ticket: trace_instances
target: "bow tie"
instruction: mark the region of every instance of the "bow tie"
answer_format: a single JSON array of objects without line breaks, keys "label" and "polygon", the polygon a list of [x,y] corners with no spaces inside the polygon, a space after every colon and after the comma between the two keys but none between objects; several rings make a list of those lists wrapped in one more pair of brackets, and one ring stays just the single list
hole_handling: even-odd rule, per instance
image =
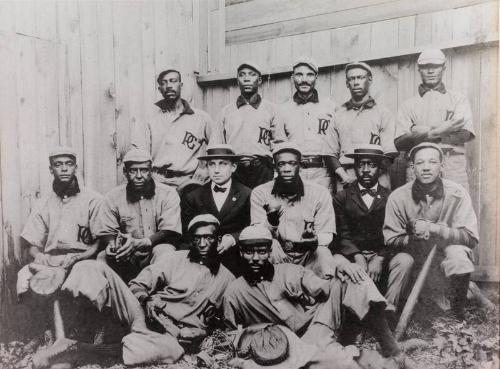
[{"label": "bow tie", "polygon": [[217,192],[215,193],[219,192],[223,193],[225,192],[227,188],[222,187],[215,185],[214,188],[214,192]]},{"label": "bow tie", "polygon": [[373,197],[376,197],[377,195],[377,191],[374,189],[361,189],[360,191],[360,195],[363,196],[367,194]]}]

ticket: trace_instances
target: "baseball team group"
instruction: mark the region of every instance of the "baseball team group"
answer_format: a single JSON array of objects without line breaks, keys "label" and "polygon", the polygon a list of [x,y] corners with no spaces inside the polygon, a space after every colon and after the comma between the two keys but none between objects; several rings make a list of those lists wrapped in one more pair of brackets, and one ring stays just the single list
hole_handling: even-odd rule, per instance
[{"label": "baseball team group", "polygon": [[[237,368],[356,368],[365,367],[345,347],[355,344],[360,334],[366,331],[376,339],[382,359],[392,368],[418,368],[394,337],[394,329],[409,291],[431,248],[436,252],[423,294],[456,320],[463,320],[473,263],[473,250],[478,243],[478,224],[469,193],[464,144],[475,137],[470,106],[463,94],[448,89],[442,81],[447,59],[441,50],[433,49],[421,52],[416,65],[422,80],[415,95],[400,105],[397,116],[369,95],[375,74],[369,64],[355,61],[344,67],[349,100],[338,106],[315,89],[319,66],[309,57],[298,58],[292,67],[293,97],[279,106],[261,97],[262,68],[249,60],[236,68],[240,95],[223,108],[215,120],[181,98],[181,72],[172,68],[161,72],[156,80],[163,99],[154,104],[146,121],[135,125],[130,149],[122,159],[125,182],[102,196],[77,181],[78,154],[70,147],[55,147],[49,155],[49,169],[53,177],[52,191],[33,208],[21,234],[27,245],[30,262],[18,272],[17,289],[20,309],[28,312],[25,322],[34,350],[34,368],[69,368],[78,365],[78,354],[120,358],[127,365],[176,362],[186,353],[197,353],[205,339],[216,331],[233,337],[236,356],[230,363]],[[407,183],[397,188],[390,183],[389,168],[402,151],[407,161]],[[64,327],[49,346],[41,345],[55,323]]]}]

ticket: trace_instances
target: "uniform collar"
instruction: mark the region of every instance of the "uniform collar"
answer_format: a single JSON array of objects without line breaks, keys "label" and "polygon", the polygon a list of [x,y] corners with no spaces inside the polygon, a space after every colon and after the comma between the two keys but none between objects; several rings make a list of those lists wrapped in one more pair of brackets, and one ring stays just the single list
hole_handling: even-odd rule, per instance
[{"label": "uniform collar", "polygon": [[446,93],[446,89],[443,83],[442,82],[433,88],[431,88],[422,84],[419,85],[418,90],[420,97],[422,97],[428,92],[432,90],[439,92],[442,94],[444,94]]},{"label": "uniform collar", "polygon": [[275,270],[274,265],[267,261],[263,268],[259,274],[255,274],[247,265],[242,268],[242,275],[249,285],[254,286],[258,283],[263,281],[267,281],[271,282],[274,278]]},{"label": "uniform collar", "polygon": [[360,110],[369,109],[373,108],[376,104],[375,100],[370,96],[367,100],[361,103],[357,103],[352,100],[352,99],[343,104],[344,107],[348,110]]},{"label": "uniform collar", "polygon": [[242,95],[238,96],[237,100],[236,101],[236,105],[238,109],[243,106],[247,104],[251,105],[254,109],[258,109],[260,105],[262,100],[261,96],[257,93],[254,93],[248,100]]},{"label": "uniform collar", "polygon": [[64,199],[65,198],[69,197],[74,196],[80,192],[80,189],[78,181],[76,177],[76,175],[73,180],[67,184],[64,184],[58,181],[54,180],[53,183],[53,190],[55,194],[59,197]]},{"label": "uniform collar", "polygon": [[[188,115],[194,114],[194,112],[187,101],[183,99],[181,99],[181,102],[183,106],[183,110],[181,111],[180,115],[185,114],[190,114]],[[162,112],[166,112],[167,110],[167,104],[166,99],[163,99],[159,101],[154,104],[159,107],[162,111]]]},{"label": "uniform collar", "polygon": [[316,103],[320,102],[319,101],[318,93],[316,89],[313,89],[311,94],[305,99],[297,92],[294,93],[293,97],[293,101],[299,105],[305,104],[309,102]]},{"label": "uniform collar", "polygon": [[427,185],[423,184],[417,180],[415,180],[412,186],[412,197],[415,202],[418,203],[421,201],[426,201],[427,195],[435,199],[440,199],[444,197],[444,188],[442,180],[438,177],[434,183]]}]

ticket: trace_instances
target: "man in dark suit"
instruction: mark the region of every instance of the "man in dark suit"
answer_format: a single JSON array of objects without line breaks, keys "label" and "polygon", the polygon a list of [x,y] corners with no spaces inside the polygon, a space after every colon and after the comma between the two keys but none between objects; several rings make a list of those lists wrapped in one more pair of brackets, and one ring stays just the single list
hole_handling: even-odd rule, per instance
[{"label": "man in dark suit", "polygon": [[232,178],[237,167],[236,163],[240,158],[228,143],[208,146],[206,155],[198,158],[207,161],[207,166],[210,182],[182,196],[181,207],[181,217],[184,231],[191,220],[197,215],[206,213],[214,215],[220,222],[218,251],[222,256],[222,263],[236,276],[240,275],[239,263],[240,259],[236,244],[241,230],[250,224],[250,199],[251,189]]},{"label": "man in dark suit", "polygon": [[338,241],[335,246],[335,251],[343,255],[351,261],[361,266],[381,289],[385,290],[385,296],[388,302],[396,308],[399,302],[400,296],[408,281],[413,263],[413,259],[409,254],[390,249],[384,245],[383,228],[386,204],[390,191],[378,183],[382,162],[390,157],[385,155],[381,146],[368,144],[360,146],[346,156],[354,159],[354,164],[357,181],[347,188],[334,196],[333,200],[337,224]]}]

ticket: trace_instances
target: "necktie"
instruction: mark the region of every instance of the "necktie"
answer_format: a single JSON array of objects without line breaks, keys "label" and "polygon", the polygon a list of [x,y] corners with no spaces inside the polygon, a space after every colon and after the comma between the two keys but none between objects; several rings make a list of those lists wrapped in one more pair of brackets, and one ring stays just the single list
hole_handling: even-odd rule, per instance
[{"label": "necktie", "polygon": [[361,189],[360,191],[360,195],[363,196],[367,194],[373,197],[376,197],[377,193],[378,192],[374,189]]},{"label": "necktie", "polygon": [[216,185],[214,187],[214,192],[219,192],[224,193],[226,190],[227,189]]}]

